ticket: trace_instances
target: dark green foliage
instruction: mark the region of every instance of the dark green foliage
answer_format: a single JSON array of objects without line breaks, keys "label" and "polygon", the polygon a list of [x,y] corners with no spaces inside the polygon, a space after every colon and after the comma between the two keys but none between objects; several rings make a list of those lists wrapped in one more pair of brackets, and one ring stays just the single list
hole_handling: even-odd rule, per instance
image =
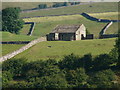
[{"label": "dark green foliage", "polygon": [[115,63],[116,61],[113,60],[112,56],[107,55],[109,54],[104,54],[98,55],[95,59],[94,57],[93,59],[91,54],[87,54],[82,57],[77,56],[73,54],[71,54],[69,55],[64,57],[63,60],[62,60],[58,62],[56,60],[52,59],[47,60],[43,61],[42,60],[30,62],[26,62],[26,60],[24,59],[17,59],[19,60],[14,59],[3,62],[3,85],[4,88],[41,88],[46,89],[51,88],[55,88],[59,89],[64,88],[105,88],[116,88],[120,87],[118,86],[117,77],[116,79],[115,74],[112,70],[111,65]]},{"label": "dark green foliage", "polygon": [[10,7],[12,8],[7,8],[2,10],[2,31],[7,31],[12,33],[19,34],[19,30],[23,27],[24,21],[23,20],[19,18],[20,8],[16,8]]},{"label": "dark green foliage", "polygon": [[5,71],[11,71],[9,72],[13,74],[13,76],[21,76],[22,72],[22,68],[24,64],[25,66],[26,60],[24,59],[9,59],[11,60],[4,61],[2,65],[2,70]]},{"label": "dark green foliage", "polygon": [[39,10],[40,9],[44,9],[47,8],[47,5],[45,4],[42,4],[38,5]]},{"label": "dark green foliage", "polygon": [[87,54],[85,55],[80,59],[79,64],[80,66],[78,67],[82,67],[82,66],[87,70],[85,71],[90,71],[91,70],[93,66],[93,62],[92,55],[91,54]]},{"label": "dark green foliage", "polygon": [[62,2],[64,3],[60,2],[62,3],[55,3],[51,6],[53,7],[57,7],[66,6],[68,5],[67,2]]},{"label": "dark green foliage", "polygon": [[13,80],[13,75],[8,71],[3,71],[2,74],[2,82],[3,84],[8,82],[12,80]]},{"label": "dark green foliage", "polygon": [[80,4],[80,2],[70,2],[71,5],[75,5]]},{"label": "dark green foliage", "polygon": [[55,74],[57,75],[54,75],[50,76],[52,75],[48,76],[44,76],[40,78],[37,78],[35,82],[35,87],[42,88],[67,88],[67,82],[65,78],[64,74]]},{"label": "dark green foliage", "polygon": [[118,35],[118,40],[117,38],[115,47],[117,51],[118,55],[118,64],[117,65],[120,70],[120,30],[119,28]]},{"label": "dark green foliage", "polygon": [[90,33],[87,28],[86,30],[86,34],[89,35]]},{"label": "dark green foliage", "polygon": [[88,76],[85,72],[84,68],[79,68],[75,70],[69,70],[66,74],[66,78],[70,86],[70,87],[79,88],[84,88],[84,85],[88,84],[87,83]]},{"label": "dark green foliage", "polygon": [[31,62],[27,64],[23,67],[24,72],[24,76],[27,77],[25,78],[29,80],[31,78],[39,77],[52,75],[57,74],[61,72],[58,66],[56,64],[58,63],[54,60],[47,60],[45,61],[39,61]]},{"label": "dark green foliage", "polygon": [[114,87],[115,75],[113,71],[109,69],[110,70],[105,70],[97,72],[96,73],[91,75],[89,83],[91,86],[91,88],[113,88]]},{"label": "dark green foliage", "polygon": [[8,90],[8,88],[15,89],[20,88],[21,89],[30,88],[34,88],[34,87],[33,83],[24,81],[19,81],[17,82],[11,82],[3,84],[3,88],[7,88]]},{"label": "dark green foliage", "polygon": [[110,58],[112,57],[107,54],[102,54],[100,55],[99,55],[94,59],[93,64],[93,71],[96,70],[94,71],[98,70],[102,70],[110,68],[110,65],[113,64],[114,64],[114,62],[112,58]]},{"label": "dark green foliage", "polygon": [[64,68],[72,70],[77,68],[78,66],[78,60],[81,59],[77,56],[73,54],[70,55],[66,56],[65,56],[62,61],[59,62],[59,65],[61,69],[65,69]]}]

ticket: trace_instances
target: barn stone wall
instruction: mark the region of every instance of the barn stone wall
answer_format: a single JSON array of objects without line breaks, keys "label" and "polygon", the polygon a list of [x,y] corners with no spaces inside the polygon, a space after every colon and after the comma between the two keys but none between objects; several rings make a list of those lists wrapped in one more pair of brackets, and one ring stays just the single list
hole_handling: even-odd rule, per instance
[{"label": "barn stone wall", "polygon": [[86,38],[84,39],[94,39],[94,34],[90,34],[86,35]]},{"label": "barn stone wall", "polygon": [[11,58],[24,51],[28,49],[34,45],[40,42],[46,41],[46,38],[45,37],[41,37],[37,39],[32,41],[26,45],[15,51],[13,51],[13,52],[1,57],[0,58],[0,62],[4,61]]},{"label": "barn stone wall", "polygon": [[100,39],[107,38],[111,38],[118,37],[118,34],[103,34],[105,35],[100,35],[99,37]]}]

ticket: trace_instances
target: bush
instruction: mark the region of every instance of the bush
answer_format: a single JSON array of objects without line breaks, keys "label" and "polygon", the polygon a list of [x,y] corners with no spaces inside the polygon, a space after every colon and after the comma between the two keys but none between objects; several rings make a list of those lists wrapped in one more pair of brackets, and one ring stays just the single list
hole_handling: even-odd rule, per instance
[{"label": "bush", "polygon": [[62,61],[59,62],[59,67],[62,69],[67,68],[65,69],[73,70],[77,68],[78,66],[78,62],[80,58],[77,56],[73,54],[70,55],[66,56],[65,56]]},{"label": "bush", "polygon": [[86,75],[85,70],[83,68],[79,68],[75,70],[69,70],[66,74],[66,78],[70,86],[70,87],[79,88],[83,88],[85,84],[86,86],[87,83],[88,75]]},{"label": "bush", "polygon": [[19,18],[20,10],[21,12],[20,8],[14,7],[16,8],[10,7],[12,8],[6,8],[2,10],[2,31],[7,31],[11,33],[19,34],[19,32],[21,29],[22,27],[23,29],[24,21],[23,20]]},{"label": "bush", "polygon": [[113,71],[109,69],[107,70],[105,70],[97,72],[94,74],[92,74],[91,78],[90,76],[90,81],[89,82],[93,89],[94,88],[110,88],[114,87],[114,85],[113,81],[115,81],[115,75]]},{"label": "bush", "polygon": [[57,62],[54,60],[48,60],[44,61],[39,61],[31,62],[25,65],[23,68],[25,74],[23,75],[27,78],[25,79],[29,79],[35,77],[39,77],[52,75],[57,74],[60,72],[61,72],[58,66],[57,67]]},{"label": "bush", "polygon": [[45,4],[42,4],[38,5],[39,10],[40,9],[44,9],[47,8],[47,5]]},{"label": "bush", "polygon": [[8,71],[3,71],[2,74],[2,84],[4,84],[12,80],[13,80],[13,75]]},{"label": "bush", "polygon": [[12,72],[13,76],[21,76],[22,72],[22,67],[25,65],[26,61],[25,59],[9,59],[11,60],[4,61],[2,65],[3,66],[2,69],[4,71],[10,71],[11,74]]},{"label": "bush", "polygon": [[56,3],[52,5],[52,7],[56,7],[67,6],[68,5],[67,2],[62,2],[64,3]]},{"label": "bush", "polygon": [[112,58],[110,58],[112,57],[107,54],[101,54],[99,55],[94,59],[93,64],[93,71],[96,70],[102,70],[110,68],[113,63],[114,65],[114,62]]},{"label": "bush", "polygon": [[36,78],[38,79],[35,81],[35,87],[38,88],[58,88],[56,89],[61,88],[67,88],[67,82],[65,78],[64,74],[60,73],[62,74],[58,74],[51,76],[53,75],[49,76],[44,76],[40,78]]}]

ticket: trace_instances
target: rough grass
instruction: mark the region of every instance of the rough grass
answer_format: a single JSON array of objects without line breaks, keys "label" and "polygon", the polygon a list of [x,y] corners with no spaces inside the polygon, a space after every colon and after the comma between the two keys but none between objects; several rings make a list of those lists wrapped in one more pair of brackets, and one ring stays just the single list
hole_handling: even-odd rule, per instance
[{"label": "rough grass", "polygon": [[23,27],[20,32],[21,35],[27,35],[30,29],[31,25],[32,24],[26,24],[24,25],[23,26]]},{"label": "rough grass", "polygon": [[114,20],[118,20],[119,19],[118,16],[118,12],[107,12],[105,13],[89,13],[89,15],[90,15],[97,18],[102,19]]},{"label": "rough grass", "polygon": [[16,50],[20,48],[26,44],[2,44],[4,45],[0,45],[2,48],[2,56],[3,56]]},{"label": "rough grass", "polygon": [[[95,38],[98,38],[99,34],[99,33],[102,29],[107,23],[102,23],[91,21],[85,18],[78,18],[80,19],[71,20],[67,20],[57,21],[49,22],[37,23],[35,29],[33,33],[34,36],[43,36],[52,31],[57,25],[66,24],[72,25],[73,24],[84,24],[88,31],[92,34],[94,34]],[[113,34],[117,32],[118,30],[118,23],[115,23],[110,27],[109,28],[106,32],[106,34],[111,33]]]},{"label": "rough grass", "polygon": [[18,35],[7,32],[0,32],[0,36],[1,34],[3,35],[1,36],[0,37],[2,37],[2,42],[3,41],[30,41],[35,39],[36,38],[38,37],[32,36],[22,35]]},{"label": "rough grass", "polygon": [[[22,19],[26,22],[40,22],[38,23],[45,22],[49,22],[52,21],[50,22],[55,21],[70,20],[74,20],[73,19],[75,20],[78,19],[82,19],[83,17],[83,16],[79,14],[74,14],[76,15],[70,15],[56,16],[52,16],[44,17],[40,17],[26,18]],[[91,14],[87,13],[90,15],[97,18],[104,19],[118,20],[118,12],[108,12],[106,13],[89,13]]]},{"label": "rough grass", "polygon": [[[85,5],[80,5],[68,7],[64,7],[55,9],[52,9],[48,10],[50,9],[45,10],[41,10],[32,12],[21,13],[21,17],[27,17],[40,16],[55,15],[67,14],[80,13],[84,12],[89,13],[96,13],[101,12],[99,13],[108,12],[118,12],[118,3],[116,2],[100,2],[98,3],[93,3]],[[90,7],[91,6],[93,7]]]},{"label": "rough grass", "polygon": [[[37,22],[35,26],[35,28],[33,32],[32,36],[28,36],[26,35],[28,32],[30,28],[30,25],[28,24],[23,26],[25,27],[21,30],[20,35],[17,35],[6,32],[2,32],[3,36],[2,37],[3,41],[23,41],[32,40],[39,37],[44,36],[48,33],[49,33],[58,25],[65,24],[63,25],[67,24],[71,25],[72,24],[84,24],[88,31],[92,34],[94,34],[95,38],[98,38],[99,34],[99,33],[102,29],[107,23],[102,23],[89,20],[84,17],[80,15],[69,15],[65,16],[61,16],[47,17],[34,18],[24,19],[27,23],[27,21],[32,22]],[[112,23],[114,24],[110,26],[106,32],[106,34],[113,34],[118,32],[118,23]],[[102,16],[101,12],[99,16],[98,13],[94,13],[90,15],[96,16],[105,17],[109,18],[112,15],[117,16],[117,12],[115,15],[113,12],[110,12],[111,15],[109,15],[109,17],[107,13],[103,13],[103,14]]]},{"label": "rough grass", "polygon": [[2,7],[3,9],[9,7],[20,7],[22,10],[26,9],[30,9],[38,7],[39,4],[44,4],[42,3],[49,5],[47,6],[51,6],[52,2],[2,2]]},{"label": "rough grass", "polygon": [[42,59],[47,59],[51,58],[58,59],[58,60],[62,58],[63,58],[64,55],[67,55],[73,53],[77,55],[81,56],[85,54],[91,53],[93,56],[105,53],[109,53],[110,50],[114,47],[113,45],[115,44],[115,40],[117,39],[114,38],[110,39],[99,39],[91,40],[69,41],[52,41],[42,42],[35,45],[29,49],[20,54],[19,54],[13,58],[22,58],[20,57],[28,59],[30,61]]}]

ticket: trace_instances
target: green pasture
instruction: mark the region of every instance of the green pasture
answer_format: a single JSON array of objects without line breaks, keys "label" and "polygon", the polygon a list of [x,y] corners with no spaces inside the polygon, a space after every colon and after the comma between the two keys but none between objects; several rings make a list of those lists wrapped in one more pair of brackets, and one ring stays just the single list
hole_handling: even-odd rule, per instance
[{"label": "green pasture", "polygon": [[73,53],[77,55],[81,56],[85,54],[91,53],[93,56],[105,53],[109,53],[112,48],[114,47],[115,41],[117,39],[114,38],[110,39],[97,39],[91,40],[69,41],[48,41],[39,43],[35,45],[29,49],[25,51],[22,53],[21,53],[14,57],[15,58],[22,58],[20,57],[28,59],[29,61],[36,60],[53,58],[54,59],[58,59],[58,60],[62,58],[63,58],[64,55],[67,55]]},{"label": "green pasture", "polygon": [[3,41],[30,41],[36,39],[38,37],[32,36],[22,35],[18,35],[7,32],[0,32],[0,36],[1,34],[3,35],[1,36],[0,37],[2,37],[2,42]]},{"label": "green pasture", "polygon": [[88,13],[89,15],[95,17],[99,19],[103,19],[114,20],[118,20],[119,19],[118,16],[118,12],[106,12],[104,13]]},{"label": "green pasture", "polygon": [[20,32],[20,35],[27,35],[30,29],[31,25],[32,24],[26,24],[24,25],[23,26],[23,27]]},{"label": "green pasture", "polygon": [[26,44],[2,44],[4,45],[0,45],[2,48],[2,56],[3,56],[16,50],[20,48]]},{"label": "green pasture", "polygon": [[[33,31],[33,36],[44,36],[48,33],[52,31],[57,25],[70,24],[68,25],[78,24],[76,25],[84,24],[88,31],[92,34],[94,34],[95,38],[98,38],[99,34],[99,33],[107,23],[102,23],[89,20],[83,17],[81,18],[80,16],[79,18],[71,20],[67,20],[57,21],[46,22],[38,23],[36,24],[34,32]],[[106,34],[113,34],[117,32],[118,30],[118,23],[113,23],[113,26],[112,24],[106,32]]]},{"label": "green pasture", "polygon": [[118,12],[118,3],[116,2],[101,2],[97,3],[93,3],[84,5],[80,5],[65,7],[53,9],[40,10],[31,12],[20,13],[22,14],[19,16],[23,17],[27,17],[40,16],[55,15],[67,14],[80,13],[86,12],[87,13],[97,13],[101,12],[99,13],[108,12]]},{"label": "green pasture", "polygon": [[[33,32],[32,36],[27,36],[27,32],[28,33],[30,28],[30,24],[28,24],[24,25],[24,26],[20,32],[20,35],[17,35],[6,32],[1,32],[0,33],[2,33],[2,41],[27,41],[35,39],[39,37],[44,36],[49,33],[58,25],[69,24],[69,25],[78,24],[76,25],[84,24],[88,31],[92,34],[94,34],[94,37],[98,39],[99,33],[102,29],[107,23],[103,23],[92,21],[87,19],[81,15],[75,14],[77,15],[58,16],[48,17],[31,18],[24,19],[25,22],[36,22],[35,28]],[[113,34],[118,32],[118,23],[113,23],[108,29],[106,32],[106,34]],[[91,14],[91,13],[89,14],[97,17],[105,17],[109,18],[111,16],[111,18],[114,14],[114,17],[117,17],[117,11],[116,13],[110,12],[109,12],[110,15],[108,15],[108,13],[102,13],[104,14],[99,13],[101,14],[95,13]]]},{"label": "green pasture", "polygon": [[26,9],[30,9],[38,7],[39,4],[47,4],[49,6],[53,5],[52,4],[52,2],[2,2],[2,7],[3,9],[9,7],[19,7],[23,10]]},{"label": "green pasture", "polygon": [[[22,19],[26,22],[39,22],[37,23],[45,22],[49,22],[52,21],[50,22],[55,21],[70,20],[74,20],[73,19],[75,20],[77,19],[81,19],[84,17],[82,15],[78,14],[73,14],[75,15],[70,15],[56,16],[52,16],[40,17],[26,18]],[[114,20],[118,20],[118,12],[108,12],[104,13],[88,13],[89,15],[100,19],[105,19]]]}]

